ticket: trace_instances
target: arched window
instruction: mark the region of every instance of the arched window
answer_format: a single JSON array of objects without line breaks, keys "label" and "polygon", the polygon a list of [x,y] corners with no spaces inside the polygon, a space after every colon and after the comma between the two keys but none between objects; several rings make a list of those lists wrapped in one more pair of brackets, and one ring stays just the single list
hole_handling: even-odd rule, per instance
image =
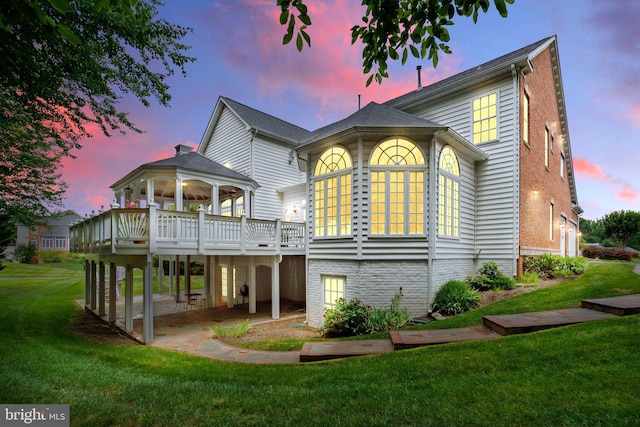
[{"label": "arched window", "polygon": [[445,146],[440,153],[439,166],[439,191],[438,230],[440,235],[455,237],[459,236],[459,188],[460,172],[459,163],[455,151],[449,146]]},{"label": "arched window", "polygon": [[319,237],[344,236],[351,235],[351,212],[352,198],[351,194],[352,180],[352,163],[350,155],[344,148],[336,146],[328,149],[322,153],[316,165],[314,172],[314,236]]},{"label": "arched window", "polygon": [[425,162],[424,155],[418,146],[404,138],[394,138],[381,142],[372,152],[369,163],[371,171],[370,205],[371,209],[370,224],[370,231],[372,235],[417,235],[424,234],[424,192]]}]

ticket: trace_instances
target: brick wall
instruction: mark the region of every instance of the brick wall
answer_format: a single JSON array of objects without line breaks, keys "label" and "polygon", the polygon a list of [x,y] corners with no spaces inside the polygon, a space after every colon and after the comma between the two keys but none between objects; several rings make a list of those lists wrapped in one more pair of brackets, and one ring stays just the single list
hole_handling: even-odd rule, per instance
[{"label": "brick wall", "polygon": [[[520,100],[524,98],[525,94],[529,94],[529,144],[524,143],[521,132],[520,151],[521,155],[520,166],[520,257],[518,265],[519,274],[522,270],[522,256],[529,254],[551,253],[560,254],[560,222],[562,216],[577,223],[577,215],[573,212],[569,182],[565,168],[564,180],[561,176],[561,156],[564,151],[564,138],[560,124],[553,73],[554,64],[551,53],[548,48],[532,60],[533,71],[520,79]],[[545,129],[549,130],[549,155],[548,168],[545,164]],[[550,239],[550,206],[553,201],[553,235]]]},{"label": "brick wall", "polygon": [[323,321],[323,304],[321,275],[329,275],[342,276],[346,278],[345,295],[346,300],[356,298],[362,300],[365,304],[381,308],[387,308],[396,292],[402,287],[403,296],[401,306],[407,308],[412,316],[419,316],[427,314],[427,285],[428,269],[426,261],[347,261],[325,260],[309,260],[307,308],[307,316],[309,324],[314,327],[319,327]]}]

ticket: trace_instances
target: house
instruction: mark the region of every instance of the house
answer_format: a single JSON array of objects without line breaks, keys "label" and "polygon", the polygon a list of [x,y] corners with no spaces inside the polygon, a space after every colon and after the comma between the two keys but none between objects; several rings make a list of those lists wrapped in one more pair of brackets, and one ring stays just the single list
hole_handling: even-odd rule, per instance
[{"label": "house", "polygon": [[[496,262],[507,276],[521,273],[524,257],[549,253],[576,256],[579,214],[583,213],[577,198],[557,42],[553,36],[382,104],[371,103],[342,120],[311,132],[224,97],[219,99],[196,153],[188,153],[178,145],[176,157],[140,166],[111,187],[119,201],[110,212],[75,227],[74,250],[87,253],[88,267],[96,269],[104,262],[148,269],[150,255],[199,257],[204,260],[207,306],[232,305],[239,283],[248,285],[250,312],[258,300],[272,298],[274,318],[278,318],[279,298],[302,298],[306,303],[308,324],[320,326],[325,308],[333,306],[338,298],[358,298],[371,305],[384,307],[402,287],[403,304],[414,316],[426,314],[440,285],[472,274],[486,261]],[[95,310],[97,285],[87,276],[87,302]],[[146,316],[145,339],[152,339],[152,316]],[[129,206],[131,200],[143,200],[144,206]],[[145,313],[152,313],[153,303],[147,302]]]},{"label": "house", "polygon": [[62,254],[69,254],[69,227],[75,222],[82,218],[73,212],[65,212],[59,217],[48,219],[46,224],[29,227],[18,223],[16,235],[16,245],[25,245],[32,243],[38,251],[51,251]]}]

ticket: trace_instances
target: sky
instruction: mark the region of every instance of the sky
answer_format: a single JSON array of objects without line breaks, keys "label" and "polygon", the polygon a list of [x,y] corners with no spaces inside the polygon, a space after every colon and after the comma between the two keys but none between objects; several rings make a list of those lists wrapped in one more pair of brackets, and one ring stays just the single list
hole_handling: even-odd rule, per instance
[{"label": "sky", "polygon": [[308,28],[312,44],[299,53],[293,44],[282,46],[283,27],[279,24],[276,0],[183,0],[165,0],[167,4],[159,8],[160,15],[169,22],[194,29],[183,41],[192,47],[187,54],[198,59],[186,67],[187,76],[177,73],[168,80],[172,97],[170,109],[155,104],[145,108],[134,97],[121,99],[120,107],[144,134],[130,133],[109,138],[99,135],[82,142],[83,148],[73,153],[77,158],[64,160],[61,165],[62,178],[69,186],[64,205],[82,215],[108,207],[114,198],[109,186],[141,164],[173,156],[177,144],[198,146],[217,100],[224,96],[312,131],[356,112],[360,94],[362,107],[372,101],[381,103],[417,88],[416,65],[421,65],[423,86],[463,71],[552,35],[557,36],[578,197],[584,218],[595,220],[613,211],[624,210],[640,211],[640,60],[640,4],[635,0],[517,0],[508,8],[509,16],[502,19],[494,8],[480,16],[476,25],[470,18],[456,17],[450,30],[452,55],[441,54],[438,66],[434,69],[429,61],[410,58],[403,67],[399,62],[390,64],[390,78],[367,87],[361,64],[361,46],[351,44],[350,28],[361,21],[364,10],[357,0],[306,0],[313,24]]}]

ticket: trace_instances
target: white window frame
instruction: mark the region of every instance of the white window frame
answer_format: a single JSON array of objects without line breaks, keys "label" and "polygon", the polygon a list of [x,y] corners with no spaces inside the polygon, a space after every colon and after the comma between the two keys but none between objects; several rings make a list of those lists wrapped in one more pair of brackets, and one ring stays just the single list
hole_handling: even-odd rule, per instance
[{"label": "white window frame", "polygon": [[[499,99],[497,90],[479,96],[473,99],[471,103],[471,136],[474,144],[481,144],[496,141],[499,139]],[[476,110],[476,102],[482,103],[482,100],[486,98],[490,103],[491,96],[495,96],[495,114],[491,115],[491,103],[486,107],[480,106],[480,108]],[[486,121],[489,125],[488,130],[484,130],[476,131],[476,124],[479,123],[482,128]],[[484,132],[490,132],[486,140],[480,137]],[[482,113],[485,108],[489,110],[486,116]],[[490,126],[492,118],[495,122],[495,127]],[[491,135],[491,130],[494,130],[495,135]]]},{"label": "white window frame", "polygon": [[[319,158],[314,170],[313,181],[313,199],[314,203],[313,212],[313,230],[314,238],[325,238],[348,237],[352,236],[353,182],[353,165],[349,151],[340,146],[335,146],[324,151]],[[334,152],[339,153],[338,158],[342,165],[336,163],[326,164],[325,159],[330,160]],[[335,215],[330,215],[330,210],[335,210]]]},{"label": "white window frame", "polygon": [[[334,308],[337,304],[338,299],[345,298],[346,290],[346,276],[328,275],[321,275],[323,307],[326,309],[330,308]],[[331,286],[338,285],[342,288],[338,290],[338,286],[335,286],[335,289],[327,289],[328,284],[333,285]],[[333,295],[329,299],[327,302],[327,294]]]},{"label": "white window frame", "polygon": [[[406,138],[400,137],[393,137],[383,141],[372,150],[369,162],[370,174],[370,226],[369,231],[371,236],[377,237],[400,236],[424,236],[426,232],[424,226],[426,207],[426,184],[426,163],[424,154],[416,143]],[[379,164],[372,163],[373,156],[378,152],[379,147],[394,140],[397,142],[401,140],[406,142],[412,146],[409,152],[413,153],[414,148],[419,156],[416,160],[416,164]],[[373,217],[374,205],[382,205],[384,210],[383,219],[384,223],[375,223],[382,224],[383,232],[374,231]],[[374,187],[374,176],[384,176],[384,181],[376,181],[375,185],[384,185],[384,192],[375,193],[384,196],[382,202],[373,203]],[[393,217],[397,215],[391,207],[394,202],[391,196],[393,194],[403,194],[402,201],[395,200],[396,205],[402,204],[402,218],[392,222]],[[402,176],[402,192],[392,193],[393,187],[392,176]],[[412,191],[413,184],[419,184],[422,190]],[[402,232],[393,228],[400,224],[404,225]],[[385,154],[386,149],[382,149]]]},{"label": "white window frame", "polygon": [[[460,218],[459,214],[460,210],[460,164],[457,154],[451,146],[446,146],[441,149],[438,165],[438,235],[444,237],[458,238],[460,233]],[[443,163],[445,159],[443,156],[450,153],[455,161],[453,170],[446,170]]]}]

